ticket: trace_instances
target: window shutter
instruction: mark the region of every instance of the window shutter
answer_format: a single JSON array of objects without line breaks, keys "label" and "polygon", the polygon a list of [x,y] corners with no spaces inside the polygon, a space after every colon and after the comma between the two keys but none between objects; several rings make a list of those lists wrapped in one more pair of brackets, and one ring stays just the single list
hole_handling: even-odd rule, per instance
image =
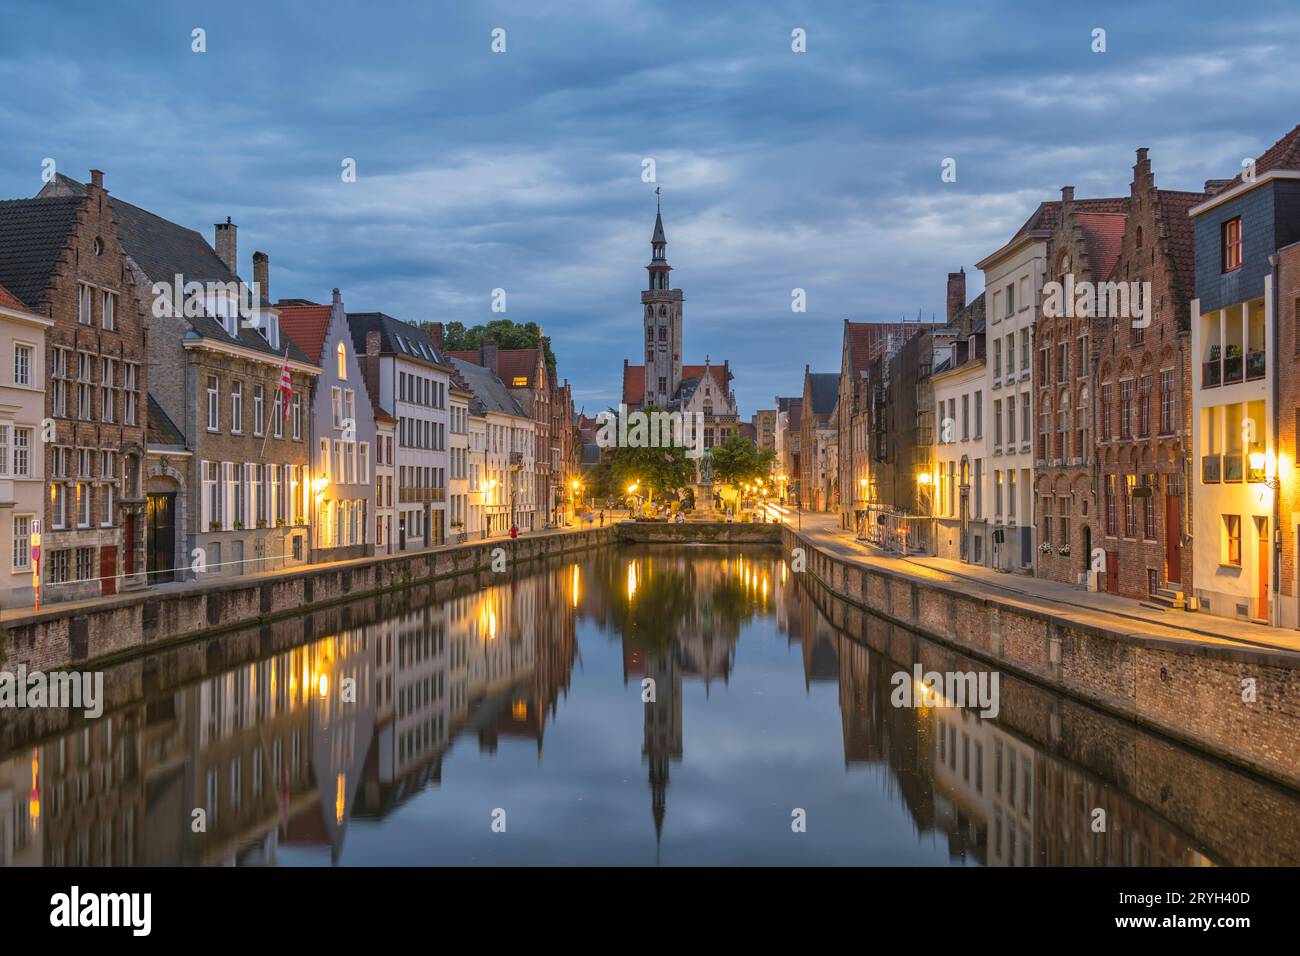
[{"label": "window shutter", "polygon": [[210,492],[209,466],[211,462],[202,460],[200,464],[200,531],[206,532],[209,528],[211,519],[210,508],[211,497]]}]

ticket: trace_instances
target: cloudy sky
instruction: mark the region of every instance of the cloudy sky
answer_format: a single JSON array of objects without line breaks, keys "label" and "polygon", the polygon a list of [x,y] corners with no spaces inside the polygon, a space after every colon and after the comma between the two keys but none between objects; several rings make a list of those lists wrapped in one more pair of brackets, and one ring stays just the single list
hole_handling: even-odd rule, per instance
[{"label": "cloudy sky", "polygon": [[[593,412],[617,400],[623,357],[636,358],[656,185],[661,186],[674,282],[685,291],[687,361],[731,359],[743,416],[801,389],[802,366],[837,371],[842,320],[889,320],[943,312],[945,273],[965,265],[972,297],[982,285],[972,263],[1004,243],[1038,203],[1072,183],[1079,197],[1127,194],[1134,148],[1148,145],[1159,185],[1183,189],[1232,174],[1296,124],[1293,52],[1300,11],[1279,4],[1097,3],[1082,14],[1039,3],[708,2],[593,0],[589,3],[427,2],[34,3],[0,0],[0,197],[30,196],[40,188],[43,159],[79,180],[100,167],[113,194],[210,235],[213,223],[230,215],[239,226],[241,272],[256,248],[270,253],[272,295],[325,299],[337,285],[351,310],[383,310],[407,320],[491,321],[491,292],[505,288],[510,319],[539,322],[551,336],[578,403]],[[793,288],[806,289],[808,312],[791,312]],[[957,160],[957,182],[940,181],[946,157]],[[192,53],[194,29],[206,30],[206,53]],[[806,30],[806,53],[791,51],[794,29]],[[641,181],[645,158],[654,159],[658,183]],[[1091,51],[1094,28],[1105,29],[1105,53]],[[342,162],[356,160],[357,182],[343,182]],[[491,52],[496,28],[505,29],[506,52]]]}]

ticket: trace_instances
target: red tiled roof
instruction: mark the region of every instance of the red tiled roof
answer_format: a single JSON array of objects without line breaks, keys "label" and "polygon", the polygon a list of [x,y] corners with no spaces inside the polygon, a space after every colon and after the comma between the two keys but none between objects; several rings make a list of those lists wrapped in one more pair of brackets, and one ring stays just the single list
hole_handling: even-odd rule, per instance
[{"label": "red tiled roof", "polygon": [[31,311],[21,301],[2,285],[0,285],[0,306],[8,309],[25,312]]},{"label": "red tiled roof", "polygon": [[[497,375],[507,387],[531,387],[537,384],[536,380],[540,358],[540,350],[536,347],[521,349],[497,349]],[[476,365],[482,365],[480,351],[476,349],[448,351],[448,356]],[[516,379],[524,379],[524,383],[516,384]]]},{"label": "red tiled roof", "polygon": [[322,359],[321,355],[331,316],[332,307],[328,305],[279,306],[280,318],[280,328],[306,356],[313,364],[320,365]]},{"label": "red tiled roof", "polygon": [[682,370],[682,379],[701,378],[705,375],[706,369],[710,372],[716,383],[725,391],[727,390],[726,371],[728,366],[725,361],[722,365],[683,365]]},{"label": "red tiled roof", "polygon": [[629,406],[641,404],[644,398],[645,367],[641,365],[624,365],[622,403]]},{"label": "red tiled roof", "polygon": [[1195,253],[1194,222],[1188,213],[1191,208],[1208,198],[1204,192],[1184,192],[1164,190],[1156,190],[1161,205],[1166,231],[1166,246],[1173,260],[1176,280],[1180,288],[1190,297],[1195,283]]},{"label": "red tiled roof", "polygon": [[1103,281],[1110,278],[1120,256],[1127,218],[1127,214],[1117,213],[1076,212],[1075,219],[1083,233],[1093,281]]},{"label": "red tiled roof", "polygon": [[[1300,169],[1300,124],[1286,134],[1255,160],[1255,175],[1259,176],[1274,169]],[[1227,188],[1232,188],[1242,183],[1246,170],[1244,170],[1231,180]]]},{"label": "red tiled roof", "polygon": [[[629,365],[624,365],[622,403],[629,406],[639,405],[643,402],[645,394],[645,367],[641,365]],[[702,378],[707,370],[719,388],[726,392],[729,387],[727,380],[729,361],[719,365],[715,364],[703,365],[682,365],[682,379]]]},{"label": "red tiled roof", "polygon": [[[1014,235],[1011,241],[1031,231],[1039,231],[1050,232],[1054,230],[1059,218],[1061,204],[1059,200],[1042,202]],[[1103,213],[1114,212],[1123,213],[1127,211],[1128,197],[1120,198],[1104,198],[1073,200],[1073,207],[1076,213],[1083,212]]]}]

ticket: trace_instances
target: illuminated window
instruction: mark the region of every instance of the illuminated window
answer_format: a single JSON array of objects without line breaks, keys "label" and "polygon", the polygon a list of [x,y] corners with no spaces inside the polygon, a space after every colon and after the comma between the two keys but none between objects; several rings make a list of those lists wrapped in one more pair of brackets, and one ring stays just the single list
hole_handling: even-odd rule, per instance
[{"label": "illuminated window", "polygon": [[1242,226],[1240,216],[1222,223],[1222,272],[1234,271],[1242,266]]},{"label": "illuminated window", "polygon": [[522,386],[526,386],[528,383],[527,377],[523,376],[517,376],[512,379],[512,386],[517,387]]},{"label": "illuminated window", "polygon": [[340,380],[347,380],[346,353],[344,344],[340,342],[337,347],[337,375]]}]

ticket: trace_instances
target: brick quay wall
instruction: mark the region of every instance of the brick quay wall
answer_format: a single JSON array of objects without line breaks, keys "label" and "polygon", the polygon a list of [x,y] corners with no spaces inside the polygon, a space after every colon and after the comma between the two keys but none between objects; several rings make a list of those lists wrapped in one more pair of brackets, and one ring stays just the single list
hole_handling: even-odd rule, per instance
[{"label": "brick quay wall", "polygon": [[[787,526],[781,534],[787,557],[802,547],[808,573],[838,597],[904,629],[955,649],[1013,675],[1036,682],[1294,788],[1300,788],[1300,653],[1156,637],[1097,627],[1020,604],[1009,597],[991,596],[898,570],[869,567],[828,554]],[[1247,688],[1253,688],[1253,702],[1242,699]]]},{"label": "brick quay wall", "polygon": [[326,564],[298,571],[212,581],[208,583],[121,595],[82,609],[52,608],[7,621],[0,633],[0,669],[12,671],[25,664],[29,671],[75,667],[79,670],[94,669],[121,657],[148,652],[168,644],[266,623],[317,609],[461,575],[493,572],[494,562],[508,571],[520,564],[609,544],[614,540],[613,527],[509,539],[494,539],[433,550]]}]

